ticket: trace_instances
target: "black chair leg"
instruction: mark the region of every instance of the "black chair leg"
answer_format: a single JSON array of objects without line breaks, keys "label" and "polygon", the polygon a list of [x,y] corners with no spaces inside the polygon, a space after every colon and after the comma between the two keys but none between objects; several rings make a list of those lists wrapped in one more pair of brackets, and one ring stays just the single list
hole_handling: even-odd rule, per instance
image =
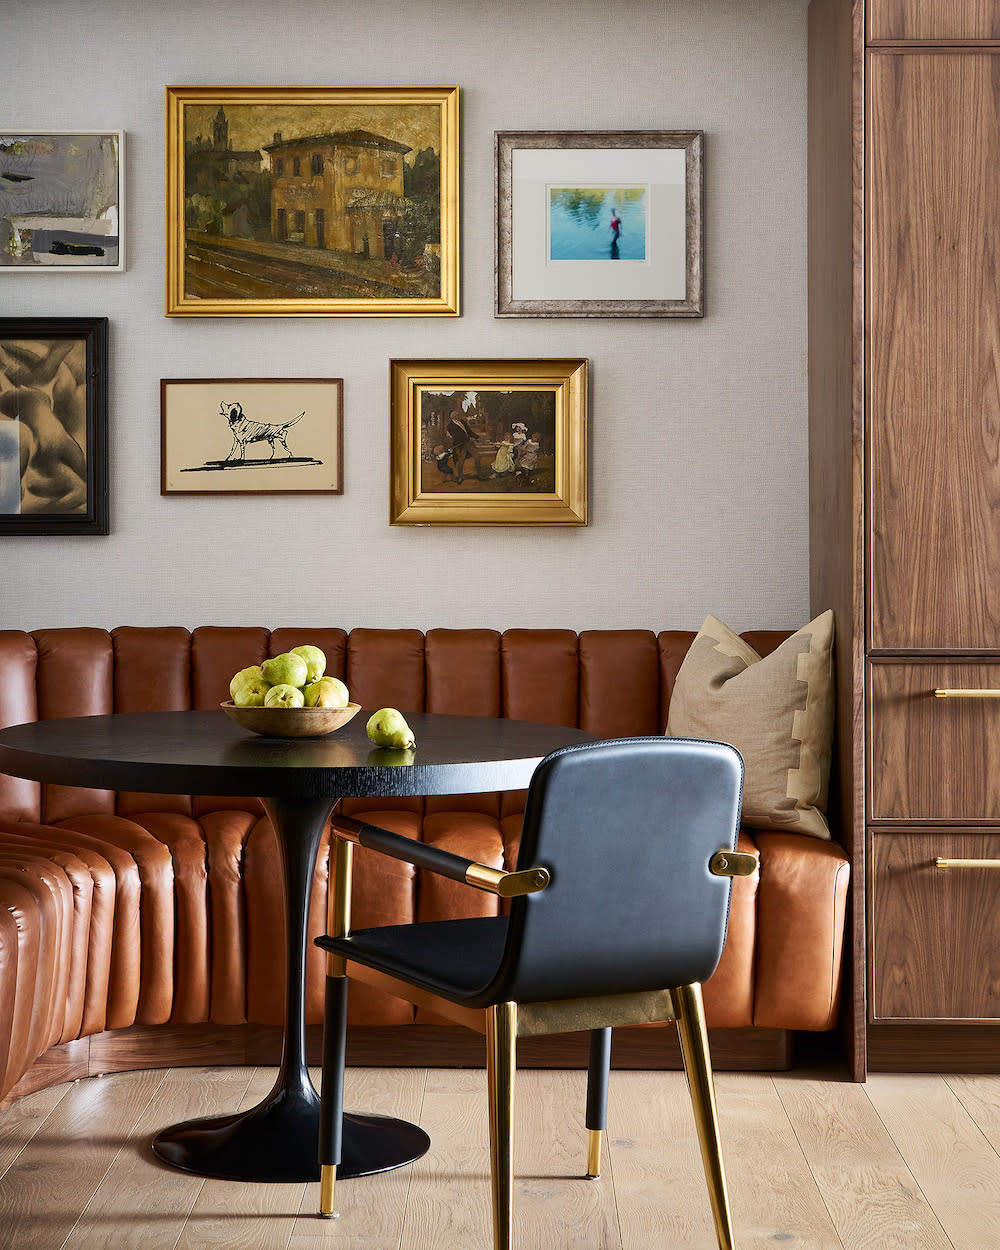
[{"label": "black chair leg", "polygon": [[592,1029],[590,1035],[586,1112],[586,1127],[588,1131],[587,1177],[594,1178],[600,1177],[603,1134],[606,1127],[607,1104],[611,1054],[612,1028]]},{"label": "black chair leg", "polygon": [[333,976],[326,977],[320,1117],[318,1150],[321,1171],[320,1216],[324,1218],[336,1218],[334,1207],[334,1194],[337,1169],[341,1161],[346,1043],[348,980],[346,976]]}]

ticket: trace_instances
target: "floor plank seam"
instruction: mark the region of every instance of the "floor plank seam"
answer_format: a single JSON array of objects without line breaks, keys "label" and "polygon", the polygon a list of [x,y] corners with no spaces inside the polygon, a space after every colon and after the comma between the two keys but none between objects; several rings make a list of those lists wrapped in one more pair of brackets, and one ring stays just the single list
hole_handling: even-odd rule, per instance
[{"label": "floor plank seam", "polygon": [[[162,1087],[168,1073],[169,1069],[161,1069],[159,1081],[153,1089],[144,1105],[138,1110],[106,1168],[67,1234],[62,1243],[63,1248],[70,1241],[118,1159],[120,1158],[137,1127],[149,1109],[155,1097]],[[115,1075],[131,1075],[129,1074],[98,1074],[96,1079],[110,1082],[113,1089],[118,1087],[114,1083]]]},{"label": "floor plank seam", "polygon": [[845,1244],[840,1234],[834,1213],[826,1199],[821,1185],[814,1172],[808,1156],[786,1106],[780,1090],[773,1077],[768,1077],[769,1081],[791,1131],[793,1138],[805,1164],[806,1168],[829,1220],[831,1228],[842,1250],[850,1250]]},{"label": "floor plank seam", "polygon": [[899,1156],[901,1164],[912,1181],[915,1188],[928,1208],[939,1227],[943,1236],[953,1250],[957,1250],[955,1243],[944,1226],[931,1199],[917,1179],[907,1161],[903,1155],[896,1140],[874,1102],[869,1095],[867,1085],[864,1085],[865,1096],[868,1101],[887,1136]]},{"label": "floor plank seam", "polygon": [[[413,1181],[414,1163],[407,1165],[407,1179],[402,1206],[402,1216],[399,1228],[396,1250],[402,1250],[410,1197]],[[418,1126],[423,1127],[424,1111],[429,1069],[425,1068],[423,1072],[423,1080],[421,1085],[420,1098],[416,1122]],[[432,1142],[429,1150],[434,1148]]]},{"label": "floor plank seam", "polygon": [[[78,1082],[74,1081],[64,1087],[63,1092],[46,1114],[37,1124],[29,1137],[25,1140],[4,1169],[0,1173],[0,1182],[4,1178],[49,1119],[60,1105],[68,1090]],[[4,1113],[0,1111],[0,1118]]]},{"label": "floor plank seam", "polygon": [[943,1074],[943,1080],[963,1110],[969,1117],[979,1132],[983,1137],[986,1143],[1000,1162],[1000,1152],[984,1131],[976,1117],[967,1105],[961,1094],[952,1084],[947,1074]]}]

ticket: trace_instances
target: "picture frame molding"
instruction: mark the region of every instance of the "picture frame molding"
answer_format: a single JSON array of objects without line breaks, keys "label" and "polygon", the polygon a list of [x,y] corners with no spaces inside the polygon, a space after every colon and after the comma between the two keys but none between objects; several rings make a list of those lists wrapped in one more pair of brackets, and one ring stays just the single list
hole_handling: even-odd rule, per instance
[{"label": "picture frame molding", "polygon": [[[343,409],[344,378],[322,377],[303,378],[278,377],[270,378],[190,377],[186,378],[160,378],[160,495],[165,496],[242,496],[302,496],[313,495],[338,496],[344,494]],[[168,466],[167,432],[168,418],[168,388],[190,385],[216,385],[237,387],[257,384],[280,385],[287,384],[330,385],[335,391],[335,423],[332,437],[335,449],[335,475],[337,484],[335,488],[285,488],[184,489],[167,486]]]},{"label": "picture frame molding", "polygon": [[[165,148],[166,235],[165,316],[275,316],[298,317],[375,316],[458,316],[460,312],[460,183],[459,87],[454,85],[372,86],[210,86],[166,85],[165,90],[166,143]],[[187,105],[321,105],[352,104],[439,105],[441,112],[440,176],[441,286],[439,298],[416,297],[353,299],[323,298],[192,298],[185,294],[184,109]]]},{"label": "picture frame molding", "polygon": [[87,508],[85,513],[41,514],[0,514],[0,535],[103,536],[109,533],[108,348],[109,319],[101,317],[0,317],[0,340],[19,338],[37,340],[75,338],[85,342],[86,362],[85,390],[86,406],[86,462]]},{"label": "picture frame molding", "polygon": [[118,257],[116,264],[42,264],[8,265],[0,267],[0,274],[27,273],[37,274],[57,273],[63,275],[78,273],[87,275],[121,273],[126,270],[126,171],[125,167],[126,131],[122,129],[66,129],[19,127],[6,127],[2,132],[4,136],[14,137],[75,136],[113,136],[117,141],[118,166],[117,171]]},{"label": "picture frame molding", "polygon": [[[589,360],[585,358],[489,358],[467,359],[394,359],[390,361],[390,525],[483,526],[584,526],[588,524],[588,424]],[[553,494],[506,493],[446,494],[421,490],[421,416],[419,398],[422,389],[484,390],[508,388],[515,389],[555,389],[556,489]]]},{"label": "picture frame molding", "polygon": [[[698,318],[704,315],[704,130],[581,131],[537,130],[494,132],[495,200],[495,317],[575,318],[662,317]],[[513,154],[516,149],[654,149],[682,147],[685,152],[685,297],[681,299],[596,298],[592,299],[515,299],[513,294],[514,264],[512,220],[514,203]]]}]

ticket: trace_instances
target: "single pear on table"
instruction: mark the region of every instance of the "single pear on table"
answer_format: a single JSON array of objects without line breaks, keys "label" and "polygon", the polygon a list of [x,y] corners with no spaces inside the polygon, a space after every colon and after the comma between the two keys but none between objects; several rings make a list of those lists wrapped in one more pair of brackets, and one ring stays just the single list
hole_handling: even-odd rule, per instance
[{"label": "single pear on table", "polygon": [[368,719],[366,730],[368,738],[378,746],[399,750],[415,747],[415,739],[413,733],[401,713],[393,708],[381,708]]},{"label": "single pear on table", "polygon": [[263,706],[270,684],[263,675],[261,666],[255,665],[241,670],[234,675],[229,686],[230,695],[234,704],[241,707]]},{"label": "single pear on table", "polygon": [[346,707],[350,701],[349,691],[344,682],[336,678],[325,676],[316,681],[307,684],[303,692],[306,707],[341,708]]},{"label": "single pear on table", "polygon": [[317,646],[310,644],[304,644],[292,648],[289,654],[296,655],[303,659],[307,666],[307,683],[314,683],[321,679],[325,673],[327,660],[324,652]]}]

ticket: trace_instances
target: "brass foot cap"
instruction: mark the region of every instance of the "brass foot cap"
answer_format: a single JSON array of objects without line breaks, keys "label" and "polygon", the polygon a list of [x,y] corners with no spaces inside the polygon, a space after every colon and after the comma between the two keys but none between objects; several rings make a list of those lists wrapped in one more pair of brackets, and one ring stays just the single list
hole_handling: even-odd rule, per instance
[{"label": "brass foot cap", "polygon": [[318,1217],[322,1219],[340,1219],[340,1212],[321,1212],[318,1213]]}]

